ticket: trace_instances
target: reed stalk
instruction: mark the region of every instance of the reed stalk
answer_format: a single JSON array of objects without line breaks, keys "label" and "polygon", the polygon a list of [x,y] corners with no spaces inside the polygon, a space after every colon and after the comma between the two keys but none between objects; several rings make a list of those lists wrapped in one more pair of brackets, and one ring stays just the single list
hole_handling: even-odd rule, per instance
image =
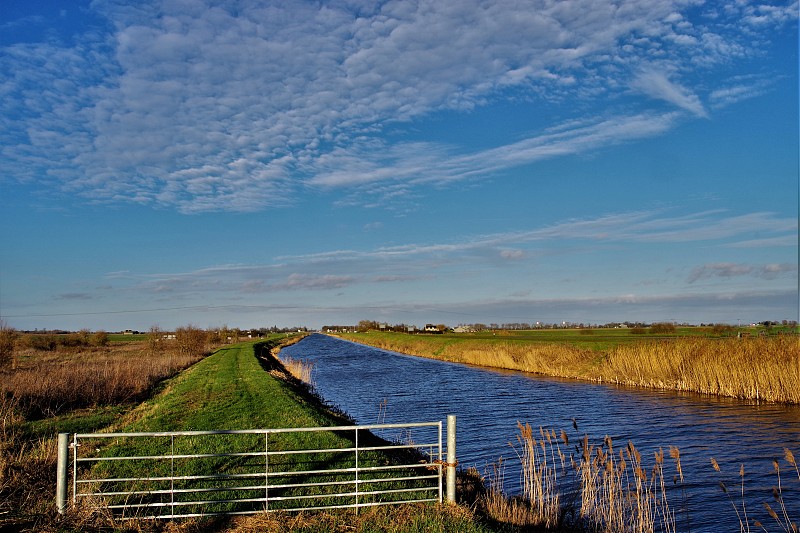
[{"label": "reed stalk", "polygon": [[280,360],[283,365],[290,374],[297,379],[309,385],[313,385],[312,376],[314,367],[313,363],[297,359],[295,359],[285,355],[279,355]]},{"label": "reed stalk", "polygon": [[[592,444],[588,436],[584,436],[579,447],[577,457],[572,453],[568,458],[564,451],[569,442],[564,431],[558,439],[555,431],[540,428],[538,439],[530,424],[518,423],[518,443],[515,449],[522,467],[523,497],[528,504],[529,512],[535,519],[532,523],[550,528],[562,525],[570,525],[582,531],[649,533],[660,531],[671,533],[677,531],[675,517],[668,499],[664,471],[664,451],[658,450],[652,469],[648,470],[639,452],[631,442],[622,450],[615,449],[612,439],[607,437],[599,444]],[[574,524],[566,524],[573,502],[580,504]],[[679,453],[676,449],[669,454],[676,460],[679,472]]]}]

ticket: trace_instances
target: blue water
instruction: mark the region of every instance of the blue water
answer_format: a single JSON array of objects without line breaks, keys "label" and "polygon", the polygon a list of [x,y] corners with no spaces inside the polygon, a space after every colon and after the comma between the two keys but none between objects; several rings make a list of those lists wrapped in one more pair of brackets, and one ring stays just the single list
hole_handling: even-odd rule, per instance
[{"label": "blue water", "polygon": [[[667,456],[665,474],[670,481],[677,471],[667,453],[671,445],[680,449],[685,491],[676,485],[668,489],[679,530],[705,533],[739,531],[739,522],[731,502],[718,486],[724,480],[741,512],[739,467],[744,463],[746,507],[752,531],[762,531],[752,525],[752,519],[759,519],[770,532],[782,530],[763,508],[763,501],[776,507],[771,488],[778,483],[771,460],[780,459],[784,499],[790,518],[800,524],[800,479],[783,458],[786,446],[800,459],[800,407],[750,403],[686,393],[664,392],[543,377],[519,372],[497,371],[402,355],[322,335],[312,335],[281,352],[293,358],[313,362],[313,384],[325,401],[342,409],[360,424],[441,421],[449,414],[457,415],[457,447],[459,464],[491,476],[498,459],[503,458],[504,488],[510,494],[519,492],[519,471],[516,451],[517,421],[567,432],[573,444],[586,434],[599,443],[608,434],[619,451],[631,440],[642,455],[646,466],[652,469],[654,453],[662,448]],[[710,461],[713,456],[720,464],[722,476],[713,470]]]}]

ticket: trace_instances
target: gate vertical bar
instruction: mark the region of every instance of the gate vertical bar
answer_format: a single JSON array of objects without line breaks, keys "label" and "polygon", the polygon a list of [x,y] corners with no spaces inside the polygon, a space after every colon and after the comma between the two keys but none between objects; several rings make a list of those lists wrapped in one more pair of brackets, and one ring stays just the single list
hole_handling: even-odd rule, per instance
[{"label": "gate vertical bar", "polygon": [[265,431],[264,434],[264,513],[269,512],[269,431]]},{"label": "gate vertical bar", "polygon": [[78,439],[77,434],[74,434],[72,446],[73,450],[73,507],[77,502],[77,471]]},{"label": "gate vertical bar", "polygon": [[456,416],[451,414],[447,416],[447,501],[455,504],[456,498]]},{"label": "gate vertical bar", "polygon": [[170,496],[171,502],[170,509],[170,513],[173,517],[175,514],[175,502],[174,498],[175,494],[174,492],[175,472],[174,464],[175,460],[175,451],[174,442],[175,436],[171,434],[171,441],[170,474]]},{"label": "gate vertical bar", "polygon": [[68,493],[68,485],[69,441],[69,433],[58,433],[57,469],[56,505],[59,514],[64,514],[66,510]]},{"label": "gate vertical bar", "polygon": [[358,436],[359,434],[357,427],[355,430],[355,504],[356,502],[355,511],[357,515],[359,511],[359,464],[358,460],[359,442]]},{"label": "gate vertical bar", "polygon": [[438,422],[438,466],[438,495],[439,503],[442,503],[443,499],[443,478],[444,472],[442,467],[443,453],[442,423],[440,419]]}]

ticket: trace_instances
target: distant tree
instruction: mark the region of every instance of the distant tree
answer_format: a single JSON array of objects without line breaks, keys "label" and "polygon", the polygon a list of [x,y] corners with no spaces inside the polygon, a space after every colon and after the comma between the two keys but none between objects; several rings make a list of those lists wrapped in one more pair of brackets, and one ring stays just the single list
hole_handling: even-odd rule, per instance
[{"label": "distant tree", "polygon": [[370,330],[377,330],[380,328],[380,324],[376,321],[366,320],[360,320],[356,328],[360,332],[366,332]]},{"label": "distant tree", "polygon": [[206,350],[207,332],[192,325],[187,325],[176,329],[175,333],[177,346],[178,351],[180,355],[202,355]]},{"label": "distant tree", "polygon": [[163,337],[164,333],[158,325],[152,325],[147,335],[147,340],[148,350],[151,355],[154,355],[164,351],[165,345]]}]

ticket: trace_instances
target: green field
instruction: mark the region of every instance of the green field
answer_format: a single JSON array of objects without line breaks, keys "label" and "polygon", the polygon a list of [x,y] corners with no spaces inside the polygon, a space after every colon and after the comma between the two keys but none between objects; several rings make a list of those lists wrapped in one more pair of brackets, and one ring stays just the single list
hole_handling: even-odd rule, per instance
[{"label": "green field", "polygon": [[[775,335],[785,333],[800,333],[800,327],[777,326],[767,329],[761,326],[755,327],[734,327],[718,329],[711,327],[678,327],[672,333],[653,333],[647,328],[578,328],[515,330],[488,330],[471,333],[460,333],[448,332],[441,334],[430,334],[420,333],[409,336],[422,342],[437,345],[452,344],[467,341],[480,341],[489,343],[510,342],[568,344],[597,351],[604,351],[621,344],[668,339],[693,338],[731,338],[740,334],[746,336]],[[371,338],[384,339],[399,339],[409,334],[372,330],[368,332],[353,334],[340,334],[340,336],[354,340]]]}]

